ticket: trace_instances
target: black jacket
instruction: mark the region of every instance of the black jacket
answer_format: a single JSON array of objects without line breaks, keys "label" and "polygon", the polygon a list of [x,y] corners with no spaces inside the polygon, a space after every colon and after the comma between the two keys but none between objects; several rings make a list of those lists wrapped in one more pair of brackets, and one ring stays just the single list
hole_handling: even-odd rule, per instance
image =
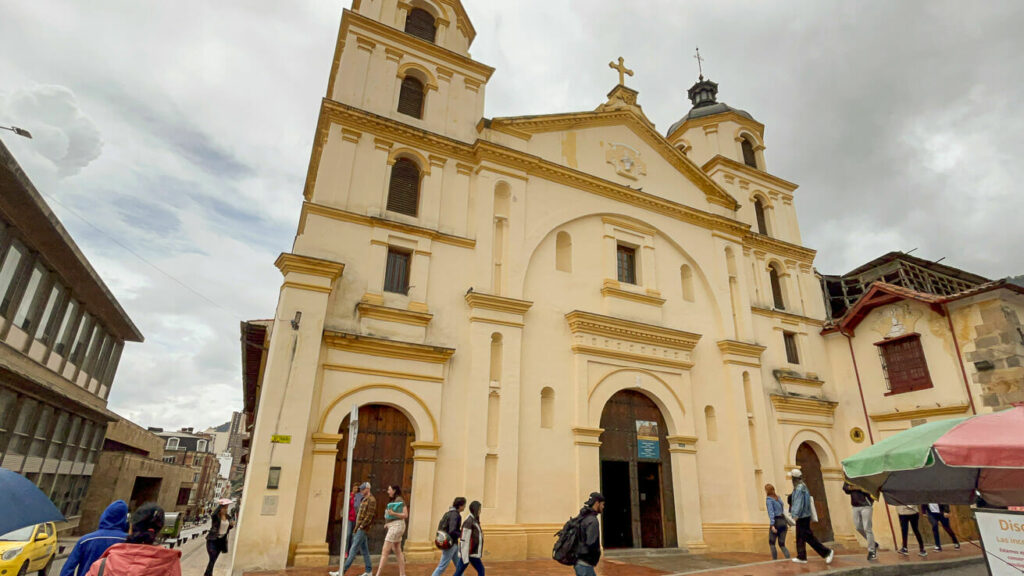
[{"label": "black jacket", "polygon": [[457,543],[461,537],[462,531],[462,518],[458,511],[454,508],[450,508],[443,518],[441,524],[443,530],[451,536],[453,542]]},{"label": "black jacket", "polygon": [[[943,515],[950,513],[950,509],[949,505],[943,504],[939,505],[940,510],[939,514]],[[930,506],[927,504],[921,506],[921,510],[922,514],[927,515],[931,513]]]},{"label": "black jacket", "polygon": [[[221,538],[219,533],[221,525],[221,519],[219,514],[215,511],[211,516],[211,525],[206,537],[209,540],[216,540]],[[225,534],[225,540],[231,529],[230,525],[228,530]],[[232,520],[230,516],[225,520],[230,523]]]},{"label": "black jacket", "polygon": [[848,483],[844,483],[843,487],[843,491],[851,496],[851,507],[858,507],[871,506],[873,502],[869,494],[858,488]]},{"label": "black jacket", "polygon": [[590,507],[584,506],[579,513],[582,518],[580,530],[580,540],[577,551],[577,555],[578,559],[591,566],[597,566],[601,556],[600,533],[600,526],[598,518],[598,513]]}]

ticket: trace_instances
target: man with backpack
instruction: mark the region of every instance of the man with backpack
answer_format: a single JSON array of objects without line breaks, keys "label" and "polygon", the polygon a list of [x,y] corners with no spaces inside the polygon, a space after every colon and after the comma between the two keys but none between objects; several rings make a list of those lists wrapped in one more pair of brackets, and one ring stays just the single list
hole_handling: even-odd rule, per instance
[{"label": "man with backpack", "polygon": [[596,576],[595,568],[599,562],[601,554],[599,514],[603,513],[605,498],[598,492],[592,492],[578,515],[570,519],[556,535],[556,541],[552,554],[553,559],[564,565],[573,566],[576,576]]},{"label": "man with backpack", "polygon": [[465,507],[467,500],[461,496],[454,499],[452,506],[445,514],[438,524],[435,546],[442,551],[441,560],[431,576],[441,576],[453,560],[459,549],[458,543],[462,533],[462,521],[461,514]]}]

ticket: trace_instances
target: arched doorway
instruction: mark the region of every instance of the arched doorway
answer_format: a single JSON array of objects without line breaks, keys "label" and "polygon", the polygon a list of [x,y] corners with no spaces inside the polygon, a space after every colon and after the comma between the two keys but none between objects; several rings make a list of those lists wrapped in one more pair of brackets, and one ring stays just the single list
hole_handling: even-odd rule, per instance
[{"label": "arched doorway", "polygon": [[[370,550],[377,554],[383,545],[384,532],[382,522],[387,501],[387,485],[398,484],[402,489],[406,502],[412,505],[410,498],[412,480],[415,432],[407,417],[400,410],[384,405],[372,404],[359,407],[359,429],[353,455],[352,475],[353,483],[371,482],[372,492],[377,501],[377,512],[374,525],[368,536]],[[339,554],[341,533],[344,523],[344,505],[351,486],[345,486],[349,421],[347,415],[338,429],[343,438],[339,441],[332,492],[329,537],[331,555]]]},{"label": "arched doorway", "polygon": [[675,513],[671,466],[665,421],[658,407],[644,394],[631,390],[623,390],[612,396],[603,409],[600,425],[604,430],[601,436],[600,458],[601,464],[601,489],[606,498],[602,528],[604,548],[656,548],[677,546]]},{"label": "arched doorway", "polygon": [[816,452],[809,443],[805,442],[798,447],[796,458],[796,463],[800,468],[805,482],[813,499],[819,521],[811,524],[812,529],[817,537],[822,541],[832,541],[834,537],[822,473],[820,460]]}]

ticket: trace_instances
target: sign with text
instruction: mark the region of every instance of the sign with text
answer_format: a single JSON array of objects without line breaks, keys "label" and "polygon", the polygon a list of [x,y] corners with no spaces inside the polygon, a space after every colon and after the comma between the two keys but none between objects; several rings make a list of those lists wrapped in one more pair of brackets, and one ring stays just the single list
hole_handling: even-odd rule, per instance
[{"label": "sign with text", "polygon": [[659,459],[660,455],[659,434],[658,423],[653,421],[648,421],[636,420],[638,459]]},{"label": "sign with text", "polygon": [[990,573],[993,576],[1019,576],[1024,570],[1024,512],[1017,512],[998,510],[976,509],[975,514]]},{"label": "sign with text", "polygon": [[287,435],[273,434],[271,440],[272,443],[283,444],[291,444],[291,435]]}]

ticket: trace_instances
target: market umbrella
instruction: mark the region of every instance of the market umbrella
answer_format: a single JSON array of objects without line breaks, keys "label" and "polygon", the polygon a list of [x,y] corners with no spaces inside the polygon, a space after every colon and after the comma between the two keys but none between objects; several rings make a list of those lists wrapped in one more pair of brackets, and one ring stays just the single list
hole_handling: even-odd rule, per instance
[{"label": "market umbrella", "polygon": [[0,535],[22,528],[45,522],[54,522],[65,521],[64,517],[45,494],[41,491],[29,480],[23,476],[9,470],[0,468]]},{"label": "market umbrella", "polygon": [[927,423],[896,434],[843,461],[843,468],[848,480],[876,496],[882,491],[892,503],[917,504],[936,502],[948,504],[974,504],[977,490],[992,505],[1018,505],[1024,503],[1024,421],[1024,404],[1003,412]]}]

